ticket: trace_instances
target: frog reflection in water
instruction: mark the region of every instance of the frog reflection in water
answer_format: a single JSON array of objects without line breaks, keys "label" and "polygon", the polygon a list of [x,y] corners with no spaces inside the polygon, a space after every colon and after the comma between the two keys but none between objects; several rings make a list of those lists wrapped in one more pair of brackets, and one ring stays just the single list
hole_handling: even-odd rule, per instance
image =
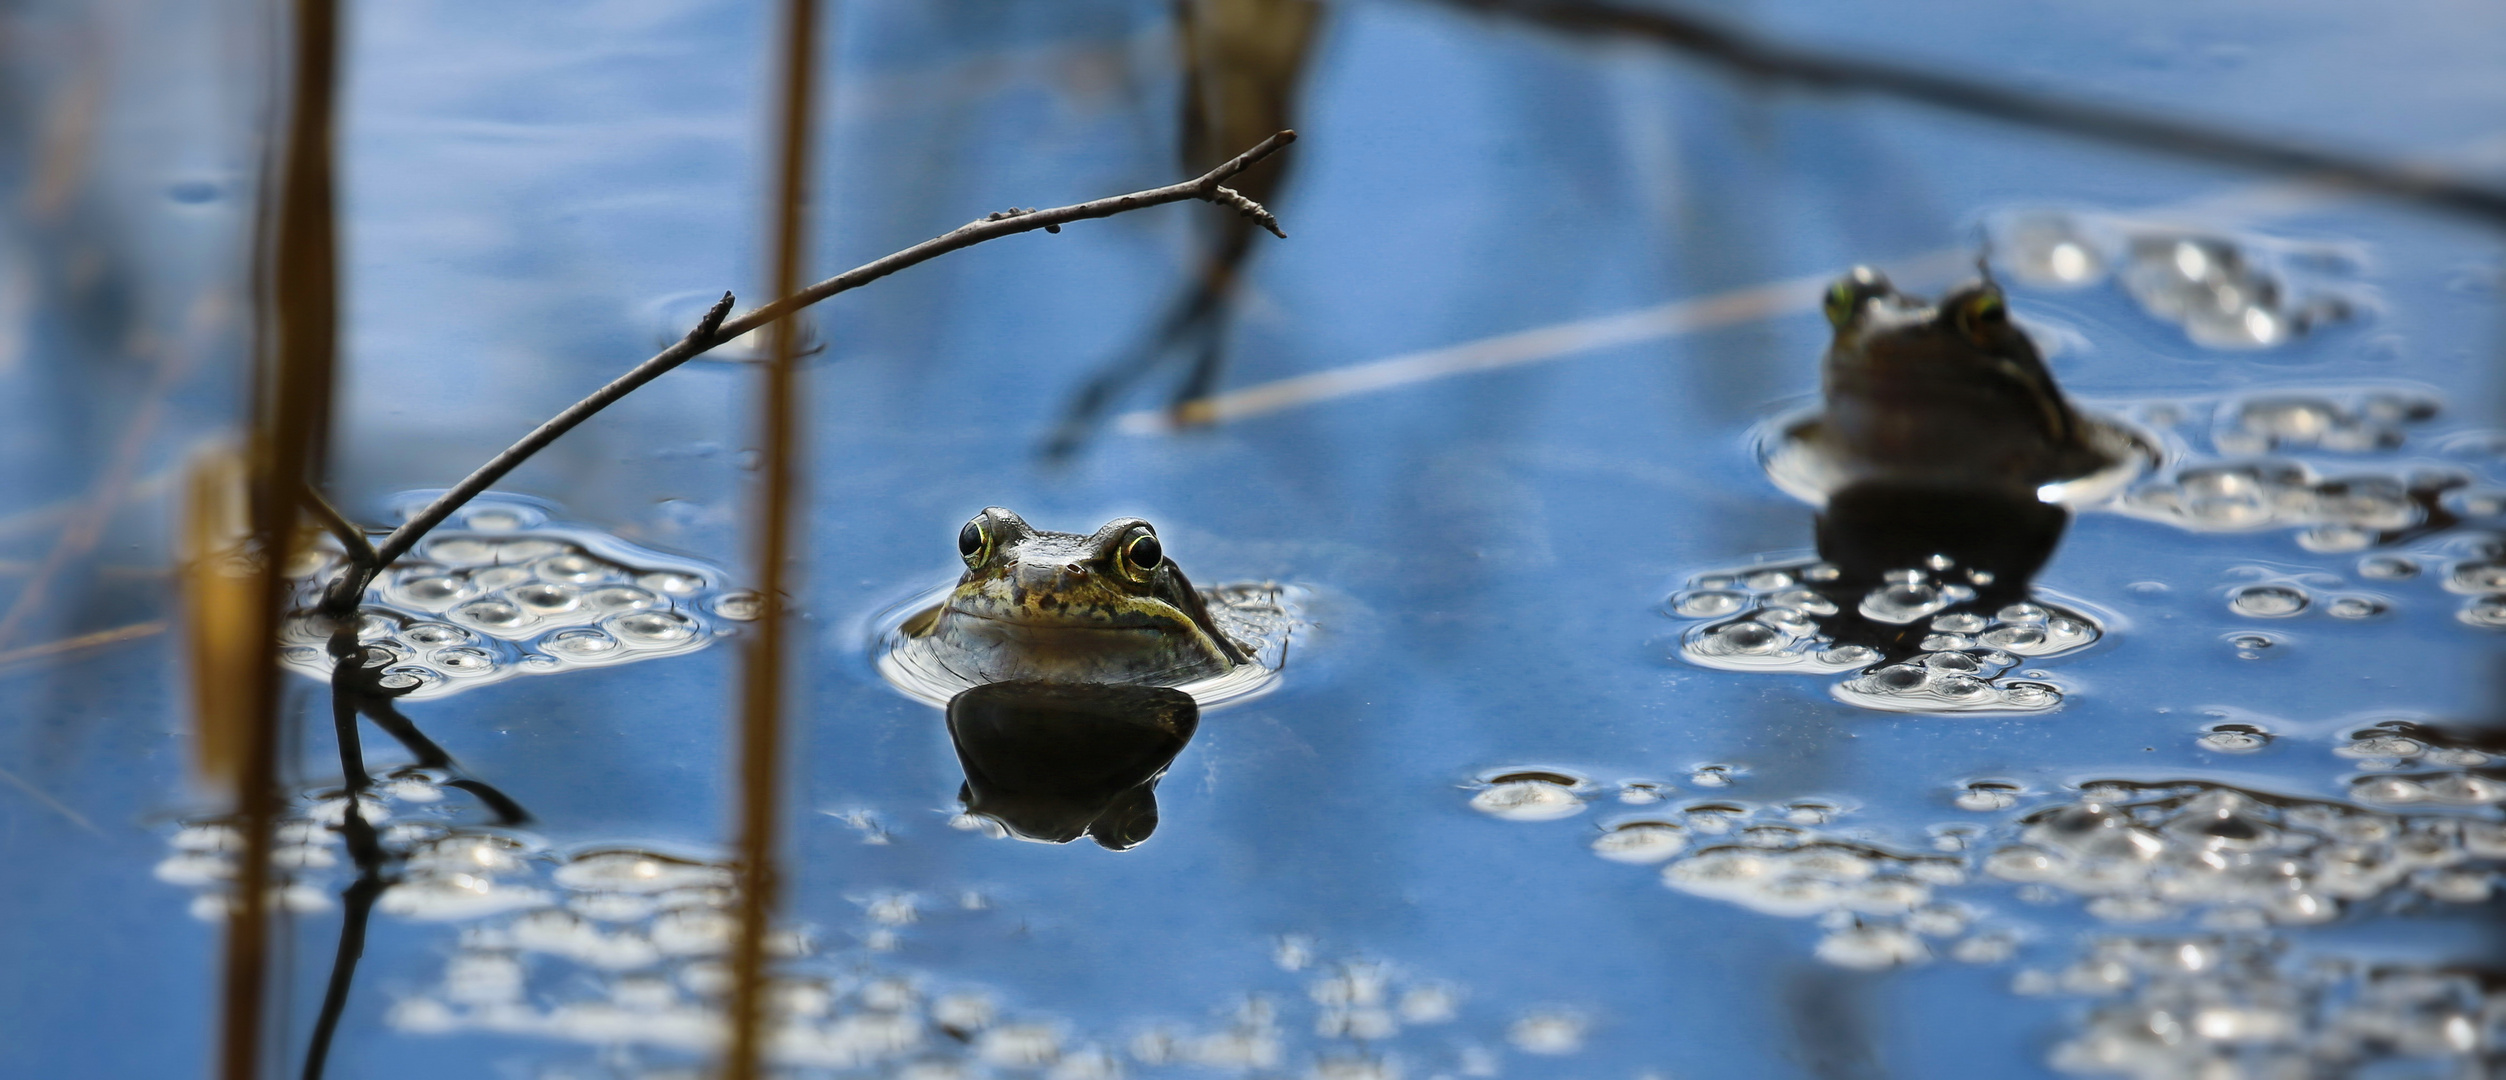
[{"label": "frog reflection in water", "polygon": [[974,684],[1016,681],[1176,686],[1221,675],[1251,661],[1249,650],[1215,626],[1206,601],[1166,554],[1152,525],[1137,518],[1116,519],[1085,536],[1036,530],[1011,511],[993,506],[964,524],[957,544],[967,569],[945,601],[908,619],[901,631],[927,649],[935,662]]},{"label": "frog reflection in water", "polygon": [[1986,487],[2032,492],[2040,484],[2084,476],[2110,464],[2110,457],[2091,445],[2085,426],[2059,390],[2034,343],[2010,320],[2003,292],[1988,280],[1953,291],[1935,306],[1901,294],[1876,270],[1860,266],[1830,288],[1824,308],[1835,333],[1822,368],[1825,410],[1819,438],[1848,483],[1870,481],[1967,489]]}]

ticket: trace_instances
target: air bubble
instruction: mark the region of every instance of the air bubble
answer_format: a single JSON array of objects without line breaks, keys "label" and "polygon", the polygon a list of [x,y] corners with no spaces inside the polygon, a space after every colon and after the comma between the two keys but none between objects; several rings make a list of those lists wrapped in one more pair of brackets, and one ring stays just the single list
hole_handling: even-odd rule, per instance
[{"label": "air bubble", "polygon": [[2245,586],[2230,593],[2229,606],[2237,614],[2253,617],[2275,618],[2293,616],[2303,611],[2311,601],[2308,594],[2295,586],[2275,584]]},{"label": "air bubble", "polygon": [[1867,618],[1888,624],[1904,624],[1931,615],[1945,607],[1972,597],[1973,591],[1962,586],[1944,586],[1916,582],[1886,585],[1874,590],[1861,601],[1858,611]]},{"label": "air bubble", "polygon": [[1717,788],[1730,786],[1734,781],[1735,768],[1727,765],[1711,764],[1697,767],[1690,775],[1689,779],[1692,784],[1701,787]]},{"label": "air bubble", "polygon": [[463,522],[466,527],[480,532],[510,532],[534,523],[526,519],[523,514],[513,509],[500,507],[472,511],[464,517]]},{"label": "air bubble", "polygon": [[1682,593],[1673,599],[1672,608],[1676,614],[1694,618],[1713,617],[1730,614],[1746,607],[1749,602],[1748,594],[1730,591],[1713,590]]},{"label": "air bubble", "polygon": [[466,584],[459,579],[437,573],[402,579],[397,590],[401,597],[421,607],[430,608],[448,604],[463,597],[467,590]]},{"label": "air bubble", "polygon": [[1662,861],[1680,853],[1687,845],[1684,831],[1670,823],[1647,821],[1622,824],[1596,838],[1591,845],[1592,850],[1603,858],[1621,862],[1642,864]]},{"label": "air bubble", "polygon": [[474,641],[476,636],[467,630],[444,623],[415,623],[401,630],[402,639],[419,648],[428,649]]},{"label": "air bubble", "polygon": [[700,591],[705,585],[704,579],[695,575],[666,571],[658,571],[641,574],[636,579],[637,584],[656,592],[671,595],[687,595]]},{"label": "air bubble", "polygon": [[524,564],[566,550],[566,546],[544,538],[534,537],[520,537],[493,542],[494,557],[499,564],[513,565]]},{"label": "air bubble", "polygon": [[530,617],[516,605],[498,600],[488,600],[471,603],[454,613],[457,617],[493,631],[514,629],[530,621]]},{"label": "air bubble", "polygon": [[2038,711],[2051,708],[2059,704],[2063,698],[2057,688],[2048,684],[2032,682],[2011,682],[2002,688],[2002,703],[2015,710],[2026,711]]},{"label": "air bubble", "polygon": [[429,657],[435,666],[454,676],[484,674],[495,666],[495,658],[484,650],[468,647],[456,647],[439,650]]},{"label": "air bubble", "polygon": [[1766,598],[1766,603],[1773,606],[1795,609],[1807,615],[1822,616],[1836,614],[1838,607],[1816,592],[1805,588],[1795,588],[1773,593]]},{"label": "air bubble", "polygon": [[559,654],[580,657],[598,656],[614,652],[618,647],[618,641],[601,630],[590,628],[577,628],[557,632],[544,639],[542,647]]},{"label": "air bubble", "polygon": [[1550,778],[1515,778],[1501,778],[1473,796],[1469,805],[1474,809],[1501,819],[1517,821],[1544,821],[1561,819],[1583,812],[1584,802],[1571,785],[1563,785]]},{"label": "air bubble", "polygon": [[658,643],[673,642],[688,639],[695,631],[692,621],[680,613],[664,611],[640,611],[613,617],[605,623],[608,629],[622,640]]},{"label": "air bubble", "polygon": [[2419,565],[2414,559],[2398,555],[2377,555],[2360,558],[2357,567],[2359,575],[2372,579],[2391,580],[2407,579],[2419,573]]},{"label": "air bubble", "polygon": [[659,605],[660,601],[650,591],[632,586],[614,585],[594,589],[584,594],[584,603],[594,610],[602,612],[616,612],[641,610]]},{"label": "air bubble", "polygon": [[2382,600],[2364,596],[2342,596],[2331,601],[2326,608],[2326,613],[2335,618],[2356,620],[2370,618],[2383,614],[2389,609]]},{"label": "air bubble", "polygon": [[715,614],[734,621],[754,621],[762,615],[763,605],[762,596],[752,591],[743,590],[726,593],[716,599],[711,606]]},{"label": "air bubble", "polygon": [[2506,627],[2506,595],[2493,594],[2471,598],[2458,612],[2457,618],[2465,624],[2487,628]]},{"label": "air bubble", "polygon": [[2373,546],[2378,536],[2376,531],[2353,525],[2327,524],[2313,527],[2298,533],[2297,540],[2299,546],[2310,551],[2322,553],[2344,553],[2364,550]]},{"label": "air bubble", "polygon": [[2017,784],[1994,781],[1978,781],[1970,784],[1952,800],[1959,809],[1977,812],[1991,812],[2005,810],[2016,805],[2021,789]]},{"label": "air bubble", "polygon": [[411,665],[388,668],[377,677],[377,684],[386,690],[415,691],[425,687],[442,683],[445,679],[442,673],[427,667]]},{"label": "air bubble", "polygon": [[2045,628],[2034,626],[2002,626],[1987,632],[1979,639],[1981,643],[1990,647],[2024,653],[2040,647],[2046,643],[2048,636]]},{"label": "air bubble", "polygon": [[475,565],[489,562],[494,558],[495,548],[483,540],[462,536],[443,536],[426,545],[425,554],[433,561],[450,565]]},{"label": "air bubble", "polygon": [[1974,634],[1985,630],[1989,624],[1982,616],[1969,612],[1960,612],[1938,616],[1931,622],[1931,629],[1939,632],[1953,634]]},{"label": "air bubble", "polygon": [[602,560],[584,553],[565,553],[553,555],[540,561],[532,569],[532,573],[545,581],[573,584],[589,583],[609,576],[613,568]]},{"label": "air bubble", "polygon": [[2461,562],[2451,568],[2444,586],[2450,591],[2466,594],[2474,594],[2506,591],[2506,562]]},{"label": "air bubble", "polygon": [[564,613],[578,606],[581,599],[579,593],[569,586],[551,583],[532,583],[518,586],[510,590],[507,595],[524,609],[541,616]]},{"label": "air bubble", "polygon": [[2245,753],[2264,749],[2272,740],[2272,734],[2257,726],[2233,723],[2223,723],[2208,728],[2195,740],[2202,748],[2216,752],[2233,753]]},{"label": "air bubble", "polygon": [[492,566],[470,571],[469,578],[472,588],[484,592],[492,592],[531,580],[530,572],[520,567],[512,566]]},{"label": "air bubble", "polygon": [[1669,796],[1666,785],[1649,781],[1627,781],[1621,785],[1618,798],[1621,803],[1633,805],[1648,805],[1661,802]]},{"label": "air bubble", "polygon": [[1743,621],[1716,628],[1711,635],[1715,643],[1732,652],[1747,654],[1760,654],[1772,651],[1782,643],[1783,637],[1779,631],[1765,624],[1753,621]]},{"label": "air bubble", "polygon": [[1750,589],[1762,592],[1769,592],[1793,585],[1795,580],[1790,573],[1776,570],[1768,570],[1748,574],[1742,582]]}]

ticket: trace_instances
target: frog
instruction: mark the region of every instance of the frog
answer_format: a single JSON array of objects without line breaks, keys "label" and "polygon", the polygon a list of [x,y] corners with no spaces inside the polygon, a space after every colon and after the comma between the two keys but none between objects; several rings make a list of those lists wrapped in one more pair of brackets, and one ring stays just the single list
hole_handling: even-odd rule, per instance
[{"label": "frog", "polygon": [[1252,649],[1230,637],[1212,619],[1209,602],[1170,558],[1152,523],[1136,517],[1115,518],[1088,535],[1038,530],[1014,512],[996,505],[972,517],[959,531],[957,549],[966,569],[942,601],[908,618],[899,631],[933,663],[972,685],[1012,681],[1055,683],[1178,686],[1215,678],[1254,661]]},{"label": "frog", "polygon": [[2010,318],[2007,298],[1989,276],[1950,291],[1935,305],[1900,292],[1874,268],[1857,267],[1829,287],[1823,307],[1834,334],[1822,366],[1824,449],[1848,483],[1877,482],[1907,486],[2032,492],[2041,485],[2088,475],[2112,463],[2060,389],[2034,342]]}]

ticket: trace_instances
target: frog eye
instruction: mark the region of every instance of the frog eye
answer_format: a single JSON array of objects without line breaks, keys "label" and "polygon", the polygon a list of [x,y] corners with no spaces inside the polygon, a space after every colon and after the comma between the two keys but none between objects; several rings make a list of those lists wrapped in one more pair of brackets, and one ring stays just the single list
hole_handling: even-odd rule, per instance
[{"label": "frog eye", "polygon": [[979,567],[988,555],[990,546],[990,534],[985,517],[979,516],[968,521],[961,529],[958,539],[958,545],[961,556],[970,568]]},{"label": "frog eye", "polygon": [[1967,294],[1959,299],[1953,310],[1953,315],[1959,327],[1972,336],[1979,336],[1988,329],[2007,322],[2008,315],[2005,300],[1998,289],[1986,287]]},{"label": "frog eye", "polygon": [[1889,294],[1892,290],[1888,280],[1874,269],[1867,267],[1856,267],[1853,271],[1830,286],[1824,302],[1825,314],[1832,327],[1841,331],[1848,327],[1869,300]]},{"label": "frog eye", "polygon": [[1841,279],[1831,286],[1825,298],[1824,309],[1827,320],[1837,329],[1843,329],[1851,319],[1856,309],[1859,294],[1850,279]]},{"label": "frog eye", "polygon": [[1142,581],[1149,579],[1164,562],[1162,544],[1152,531],[1143,527],[1133,531],[1120,547],[1118,563],[1126,576]]}]

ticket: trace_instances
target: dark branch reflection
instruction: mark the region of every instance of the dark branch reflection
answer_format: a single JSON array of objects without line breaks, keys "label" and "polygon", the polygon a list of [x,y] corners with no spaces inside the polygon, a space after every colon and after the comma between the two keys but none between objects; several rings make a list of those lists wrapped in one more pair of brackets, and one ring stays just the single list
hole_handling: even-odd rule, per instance
[{"label": "dark branch reflection", "polygon": [[344,782],[340,834],[358,874],[342,891],[342,924],[321,1006],[307,1044],[301,1076],[305,1080],[318,1080],[326,1074],[328,1056],[352,989],[375,903],[397,880],[398,855],[381,843],[373,824],[364,818],[363,800],[374,780],[364,760],[359,715],[372,720],[416,758],[414,767],[454,774],[442,784],[474,795],[502,826],[527,823],[531,816],[518,802],[486,782],[460,775],[456,760],[395,707],[393,699],[408,691],[383,687],[379,679],[380,665],[368,664],[368,652],[356,639],[356,618],[338,619],[326,647],[333,660],[330,705]]},{"label": "dark branch reflection", "polygon": [[1020,839],[1063,844],[1086,835],[1108,850],[1126,850],[1148,839],[1158,824],[1155,784],[1197,731],[1198,708],[1190,695],[1170,687],[1007,682],[971,688],[950,701],[947,712],[948,729],[967,778],[959,796],[969,813],[995,822]]}]

